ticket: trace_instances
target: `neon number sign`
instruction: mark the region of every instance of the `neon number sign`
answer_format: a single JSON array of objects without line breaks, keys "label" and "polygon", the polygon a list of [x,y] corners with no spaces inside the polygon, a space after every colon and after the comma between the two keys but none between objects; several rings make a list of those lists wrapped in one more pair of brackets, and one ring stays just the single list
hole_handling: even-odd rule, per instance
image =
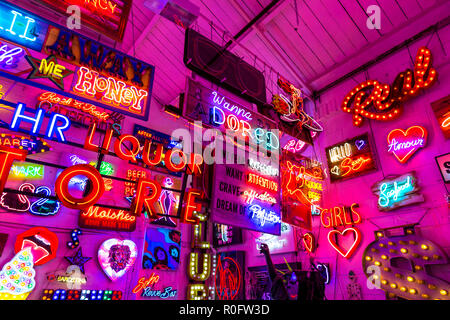
[{"label": "neon number sign", "polygon": [[330,172],[330,180],[333,182],[348,178],[352,178],[376,169],[376,165],[370,144],[368,135],[367,133],[326,148],[327,161]]},{"label": "neon number sign", "polygon": [[347,94],[341,106],[343,111],[353,115],[353,124],[356,126],[361,126],[364,118],[383,121],[388,121],[397,118],[401,113],[404,101],[418,94],[421,89],[425,89],[432,85],[437,79],[437,74],[435,69],[431,67],[431,53],[429,49],[425,47],[420,47],[416,56],[413,72],[409,69],[403,72],[399,73],[391,86],[379,82],[375,80],[368,80],[358,85]]},{"label": "neon number sign", "polygon": [[388,145],[388,152],[392,153],[397,159],[401,163],[406,163],[420,147],[421,148],[425,147],[427,138],[427,132],[425,128],[421,126],[412,126],[405,131],[401,129],[395,129],[391,131],[388,135],[387,139]]},{"label": "neon number sign", "polygon": [[404,175],[399,176],[389,177],[375,184],[372,188],[373,193],[378,196],[378,207],[380,211],[389,211],[404,206],[422,202],[424,201],[424,197],[420,194],[416,176],[413,171]]}]

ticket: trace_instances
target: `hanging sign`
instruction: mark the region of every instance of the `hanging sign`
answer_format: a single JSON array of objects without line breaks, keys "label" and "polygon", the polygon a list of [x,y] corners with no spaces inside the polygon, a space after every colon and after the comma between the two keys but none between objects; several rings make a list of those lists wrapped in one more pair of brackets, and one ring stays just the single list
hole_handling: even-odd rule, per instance
[{"label": "hanging sign", "polygon": [[280,199],[279,176],[264,175],[257,170],[248,165],[230,164],[215,164],[215,170],[212,203],[213,220],[216,222],[261,232],[280,235],[281,220],[280,205]]},{"label": "hanging sign", "polygon": [[389,211],[405,206],[424,202],[424,198],[422,194],[419,193],[420,188],[419,188],[417,179],[414,172],[412,172],[405,174],[387,178],[377,183],[372,186],[372,192],[378,196],[378,209],[381,211]]},{"label": "hanging sign", "polygon": [[253,146],[260,145],[265,149],[278,150],[280,145],[278,136],[269,130],[276,129],[276,124],[271,120],[232,100],[228,97],[226,93],[220,93],[212,89],[205,87],[189,78],[187,82],[185,105],[183,109],[183,117],[191,121],[201,121],[203,126],[215,128],[224,133],[228,130],[235,134],[238,134],[245,144],[249,144]]},{"label": "hanging sign", "polygon": [[436,162],[441,173],[443,179],[445,183],[450,183],[450,153],[449,153],[435,157]]},{"label": "hanging sign", "polygon": [[329,171],[330,171],[330,181],[333,182],[362,175],[368,172],[376,169],[376,163],[374,155],[372,151],[368,135],[367,133],[326,148],[326,153]]},{"label": "hanging sign", "polygon": [[443,133],[445,138],[448,139],[450,138],[450,95],[449,95],[445,97],[432,103],[431,104],[434,113],[439,125],[439,127]]},{"label": "hanging sign", "polygon": [[420,148],[424,148],[426,144],[427,138],[427,131],[424,127],[420,126],[412,126],[405,131],[401,129],[395,129],[390,132],[387,137],[388,147],[388,152],[393,154],[397,159],[401,163],[406,163]]},{"label": "hanging sign", "polygon": [[69,5],[77,5],[81,10],[81,24],[89,27],[117,41],[122,41],[132,5],[132,0],[39,0],[39,2],[50,8],[55,10],[60,13],[65,14]]},{"label": "hanging sign", "polygon": [[347,94],[342,103],[342,110],[353,115],[353,124],[356,126],[361,126],[363,122],[363,118],[382,121],[388,121],[396,119],[401,114],[403,107],[403,103],[408,99],[417,95],[420,91],[429,87],[437,81],[437,72],[432,66],[432,56],[430,50],[425,47],[420,47],[417,53],[413,70],[408,69],[403,72],[399,73],[391,86],[379,82],[375,80],[368,80],[356,86]]},{"label": "hanging sign", "polygon": [[[8,78],[46,90],[99,107],[122,113],[140,119],[147,121],[155,67],[64,28],[48,23],[39,46],[27,46],[19,38],[3,37],[11,42],[0,39],[0,75]],[[27,14],[25,10],[11,6],[11,10],[22,16]],[[45,23],[44,19],[35,17],[33,23]]]}]

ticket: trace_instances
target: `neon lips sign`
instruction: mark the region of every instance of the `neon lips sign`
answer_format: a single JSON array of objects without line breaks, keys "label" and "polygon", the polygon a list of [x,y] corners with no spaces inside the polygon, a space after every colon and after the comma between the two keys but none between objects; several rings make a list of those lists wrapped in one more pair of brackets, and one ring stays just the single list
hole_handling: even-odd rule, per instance
[{"label": "neon lips sign", "polygon": [[412,126],[405,131],[401,129],[395,129],[390,132],[387,137],[388,147],[388,152],[393,154],[397,159],[401,163],[406,163],[413,155],[415,153],[421,148],[425,147],[427,138],[427,132],[425,128],[421,126]]}]

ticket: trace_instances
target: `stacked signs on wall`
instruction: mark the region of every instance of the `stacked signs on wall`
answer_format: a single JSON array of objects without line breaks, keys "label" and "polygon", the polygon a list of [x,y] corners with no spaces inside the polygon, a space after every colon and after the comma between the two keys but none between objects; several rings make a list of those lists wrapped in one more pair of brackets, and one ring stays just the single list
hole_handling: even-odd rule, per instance
[{"label": "stacked signs on wall", "polygon": [[264,164],[250,157],[247,164],[216,164],[215,166],[212,205],[213,218],[215,222],[221,223],[252,230],[278,235],[280,235],[281,229],[280,198],[279,172],[278,163],[270,163]]},{"label": "stacked signs on wall", "polygon": [[410,172],[405,174],[389,177],[373,185],[372,192],[378,196],[378,209],[381,211],[389,211],[401,207],[413,204],[424,202],[424,196],[418,191],[420,190],[416,176],[414,172]]},{"label": "stacked signs on wall", "polygon": [[[3,2],[0,6],[1,17],[0,24],[0,47],[7,54],[8,58],[0,63],[0,76],[39,88],[44,90],[40,96],[41,101],[43,93],[52,103],[68,105],[73,108],[82,109],[97,118],[106,116],[103,109],[110,110],[141,119],[147,120],[155,67],[64,28],[55,25],[41,18]],[[51,92],[57,95],[51,95],[46,92]],[[114,116],[110,113],[108,117]]]},{"label": "stacked signs on wall", "polygon": [[331,146],[326,148],[326,153],[331,183],[345,179],[356,177],[376,169],[376,163],[369,139],[368,134],[367,133],[356,137]]}]

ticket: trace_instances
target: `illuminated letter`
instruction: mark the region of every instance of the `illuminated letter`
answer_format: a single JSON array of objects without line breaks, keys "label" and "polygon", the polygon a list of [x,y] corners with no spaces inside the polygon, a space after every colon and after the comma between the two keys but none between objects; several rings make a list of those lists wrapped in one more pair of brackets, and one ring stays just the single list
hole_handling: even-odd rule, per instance
[{"label": "illuminated letter", "polygon": [[[89,129],[88,134],[85,141],[84,148],[91,151],[98,152],[99,148],[99,146],[98,145],[94,145],[92,141],[93,139],[94,134],[96,130],[96,126],[97,126],[96,122],[94,122],[90,125]],[[110,129],[106,131],[101,150],[101,153],[106,154],[108,154],[111,141],[113,135],[113,131],[114,130]]]},{"label": "illuminated letter", "polygon": [[328,224],[325,224],[324,221],[324,215],[327,211],[328,213],[328,209],[324,209],[321,213],[320,217],[321,219],[322,225],[327,228],[331,226],[330,219],[329,217],[326,218],[328,222]]},{"label": "illuminated letter", "polygon": [[186,194],[185,197],[185,207],[182,214],[181,221],[184,223],[198,224],[200,220],[199,219],[196,214],[196,213],[201,211],[202,207],[203,206],[199,203],[195,202],[197,198],[201,199],[204,197],[204,193],[200,190],[194,189],[189,189]]},{"label": "illuminated letter", "polygon": [[191,280],[198,281],[204,281],[208,279],[210,275],[211,267],[211,258],[210,254],[204,253],[201,254],[203,258],[203,262],[202,273],[199,273],[199,253],[191,252],[190,255],[189,263],[188,268],[188,274]]},{"label": "illuminated letter", "polygon": [[[71,124],[70,120],[65,116],[60,114],[54,113],[53,113],[48,126],[46,135],[50,140],[53,136],[55,131],[56,131],[58,140],[64,143],[65,139],[63,132],[69,129],[69,128]],[[59,118],[60,119],[65,123],[61,125],[56,125],[56,124]]]},{"label": "illuminated letter", "polygon": [[0,195],[2,194],[4,186],[7,180],[12,164],[14,160],[25,161],[28,151],[18,149],[14,149],[7,147],[0,146]]},{"label": "illuminated letter", "polygon": [[[183,170],[186,165],[187,161],[187,158],[183,151],[179,149],[171,149],[166,153],[165,158],[165,164],[167,168],[171,171],[176,172]],[[178,164],[173,163],[172,159],[172,155],[175,153],[179,154],[179,155],[181,159],[181,163],[177,165]]]},{"label": "illuminated letter", "polygon": [[152,142],[146,139],[143,152],[143,160],[146,165],[151,166],[155,166],[161,163],[162,159],[163,149],[163,145],[158,143],[155,156],[151,160],[149,156],[152,143]]},{"label": "illuminated letter", "polygon": [[203,163],[203,157],[201,154],[197,154],[193,153],[190,156],[190,161],[188,165],[187,172],[188,175],[198,175],[202,173],[200,165]]},{"label": "illuminated letter", "polygon": [[206,300],[207,294],[208,294],[207,289],[205,284],[189,284],[187,290],[188,290],[187,295],[187,300]]},{"label": "illuminated letter", "polygon": [[[122,160],[131,161],[136,163],[137,162],[136,157],[140,150],[140,145],[139,140],[135,137],[131,135],[121,135],[119,139],[115,141],[114,148],[115,152]],[[121,146],[125,140],[130,141],[133,147],[132,148],[129,153],[124,153],[122,150]]]},{"label": "illuminated letter", "polygon": [[[156,181],[149,179],[139,178],[135,198],[130,211],[136,215],[140,216],[144,204],[145,202],[145,207],[148,214],[150,218],[154,218],[154,219],[158,218],[156,212],[155,205],[160,197],[161,191],[161,187]],[[147,188],[151,188],[151,193],[149,196],[147,191],[146,193]]]},{"label": "illuminated letter", "polygon": [[25,108],[23,103],[18,103],[11,123],[10,127],[12,130],[16,130],[20,127],[21,121],[32,123],[33,125],[31,133],[34,135],[38,132],[41,126],[44,116],[44,110],[42,109],[36,109],[37,113],[35,117],[32,117],[26,116],[22,113],[22,109]]},{"label": "illuminated letter", "polygon": [[[97,202],[103,194],[105,190],[103,179],[98,171],[93,166],[86,164],[80,164],[64,169],[56,180],[55,187],[55,192],[58,198],[64,206],[73,209],[86,209]],[[72,196],[68,189],[70,179],[78,175],[82,175],[88,178],[92,184],[88,194],[79,199]]]},{"label": "illuminated letter", "polygon": [[[356,207],[360,207],[359,206],[357,203],[353,203],[351,206],[351,210],[354,215],[355,214],[358,218],[358,220],[352,222],[354,223],[357,224],[355,223],[360,223],[361,221],[361,217],[358,212],[357,212],[352,208]],[[352,216],[352,221],[353,219],[353,215]]]}]

